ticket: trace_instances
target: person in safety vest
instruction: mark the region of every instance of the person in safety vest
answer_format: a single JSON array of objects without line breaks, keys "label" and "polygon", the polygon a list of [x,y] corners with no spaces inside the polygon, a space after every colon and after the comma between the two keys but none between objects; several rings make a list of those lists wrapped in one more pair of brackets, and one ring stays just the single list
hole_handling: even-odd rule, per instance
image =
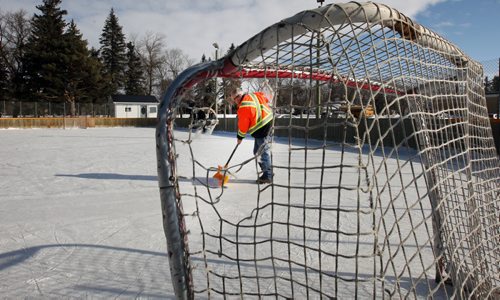
[{"label": "person in safety vest", "polygon": [[260,160],[259,165],[263,173],[256,182],[262,184],[272,183],[273,175],[271,168],[270,144],[271,140],[270,134],[273,116],[272,110],[269,105],[273,97],[273,92],[266,80],[266,92],[255,92],[246,94],[242,92],[241,88],[234,89],[230,94],[229,102],[233,103],[237,105],[238,130],[237,137],[237,143],[240,144],[248,132],[254,139],[254,146],[253,151],[254,155],[260,154]]}]

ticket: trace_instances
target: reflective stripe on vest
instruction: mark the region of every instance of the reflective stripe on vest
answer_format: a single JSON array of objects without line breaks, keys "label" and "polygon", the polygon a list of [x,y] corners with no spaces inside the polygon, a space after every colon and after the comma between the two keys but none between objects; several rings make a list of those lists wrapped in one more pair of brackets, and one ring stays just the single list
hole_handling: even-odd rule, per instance
[{"label": "reflective stripe on vest", "polygon": [[[252,134],[259,129],[271,121],[273,116],[271,111],[263,104],[261,104],[258,98],[255,94],[249,94],[249,95],[253,101],[253,105],[247,105],[250,106],[254,106],[256,109],[257,114],[256,115],[255,125],[249,128],[248,133]],[[266,116],[263,120],[262,118],[262,110],[266,111]]]}]

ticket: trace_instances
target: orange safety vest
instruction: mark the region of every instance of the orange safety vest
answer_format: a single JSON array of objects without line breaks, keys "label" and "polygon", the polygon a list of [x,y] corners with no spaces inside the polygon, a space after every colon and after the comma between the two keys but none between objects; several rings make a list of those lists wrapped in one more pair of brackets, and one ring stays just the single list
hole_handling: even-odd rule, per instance
[{"label": "orange safety vest", "polygon": [[244,95],[244,96],[238,107],[237,115],[238,117],[238,138],[244,138],[247,133],[252,134],[256,131],[264,126],[270,122],[273,118],[273,114],[271,109],[268,104],[269,100],[265,97],[263,93],[259,92],[253,93]]}]

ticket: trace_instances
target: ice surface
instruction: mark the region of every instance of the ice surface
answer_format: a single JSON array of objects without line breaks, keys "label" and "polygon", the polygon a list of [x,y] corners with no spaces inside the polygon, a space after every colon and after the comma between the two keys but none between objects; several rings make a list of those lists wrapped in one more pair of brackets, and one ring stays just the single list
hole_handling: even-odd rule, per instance
[{"label": "ice surface", "polygon": [[[173,298],[159,198],[155,144],[155,128],[94,128],[66,130],[56,129],[0,130],[0,296],[7,298]],[[289,155],[290,147],[302,147],[304,142],[276,138],[273,148],[275,183],[274,189],[256,184],[257,166],[252,157],[253,140],[249,138],[241,144],[230,165],[234,166],[247,162],[231,179],[226,189],[219,189],[205,168],[214,168],[225,163],[236,142],[235,133],[219,133],[195,136],[189,150],[187,131],[178,131],[176,145],[180,186],[186,214],[194,213],[197,203],[205,221],[205,233],[219,234],[220,228],[217,213],[226,220],[223,231],[226,242],[207,240],[206,248],[217,249],[222,245],[227,255],[238,255],[243,259],[260,258],[259,262],[242,262],[238,266],[250,276],[260,275],[260,287],[273,286],[274,280],[269,277],[278,276],[277,285],[282,290],[290,289],[287,276],[291,268],[298,277],[305,268],[279,260],[269,261],[270,244],[265,242],[269,237],[271,227],[264,224],[271,218],[279,222],[289,222],[299,225],[289,233],[283,225],[273,225],[273,237],[278,241],[290,240],[300,244],[305,234],[311,251],[296,246],[282,247],[274,241],[272,248],[274,258],[289,258],[313,268],[319,268],[318,252],[313,250],[321,243],[324,250],[335,249],[335,234],[337,213],[325,208],[358,210],[357,197],[361,199],[359,209],[369,211],[369,195],[358,196],[357,181],[359,169],[344,166],[342,179],[337,168],[327,169],[323,175],[318,170],[282,169],[275,167],[291,165],[304,168],[304,152],[298,150]],[[375,171],[381,183],[381,195],[392,193],[392,197],[404,198],[396,192],[408,184],[405,197],[411,200],[387,206],[388,195],[377,200],[377,215],[385,215],[387,222],[398,217],[402,224],[397,228],[378,223],[381,232],[389,235],[386,241],[378,241],[385,246],[385,260],[389,246],[396,262],[403,260],[403,251],[398,246],[400,237],[410,239],[405,251],[411,256],[420,248],[423,254],[405,258],[412,260],[413,276],[420,273],[423,265],[431,266],[427,273],[432,274],[432,255],[424,223],[411,224],[407,206],[416,205],[419,198],[416,187],[422,182],[411,182],[409,175],[391,177],[398,166],[393,158],[384,160],[381,155],[374,155],[374,164],[379,170],[369,169],[370,177]],[[347,213],[339,215],[340,229],[348,233],[359,231],[366,233],[358,239],[350,235],[342,235],[340,254],[370,256],[373,252],[372,220]],[[356,274],[362,278],[373,277],[373,257],[359,259],[355,267],[353,260],[326,255],[322,259],[322,270],[337,266],[337,275],[349,280]],[[195,278],[205,275],[207,262],[210,271],[224,275],[238,274],[237,265],[220,257],[215,253],[207,253],[206,257],[200,254],[191,255]],[[318,227],[319,209],[310,209],[305,214],[295,209],[271,210],[289,204],[317,206],[321,197],[317,188],[321,184],[332,189],[325,190],[322,218],[331,222],[323,222],[321,238],[316,230],[303,230],[304,226]],[[193,253],[203,248],[197,217],[186,217],[190,229],[189,246]],[[407,270],[393,270],[387,264],[386,282],[398,282],[405,290],[413,286]],[[323,151],[308,151],[307,167],[323,165]],[[340,161],[339,149],[328,149],[326,165],[336,166]],[[358,296],[371,295],[373,282],[358,285]],[[342,159],[344,165],[358,165],[357,154],[355,150]],[[238,249],[229,240],[243,242],[262,242],[261,247],[240,245]],[[241,227],[236,233],[231,222],[243,225],[262,224],[256,229]],[[429,215],[429,207],[413,207],[414,213]],[[416,287],[417,295],[425,295],[432,286]],[[311,188],[306,198],[302,189],[286,189],[288,185]],[[317,273],[309,272],[307,280],[312,283],[319,280]],[[246,281],[243,290],[255,289],[256,282]],[[350,289],[339,290],[339,296],[352,297]],[[339,185],[346,187],[341,197],[336,197]],[[390,180],[393,190],[384,189],[382,184]],[[333,279],[325,280],[323,288],[332,287]],[[419,278],[418,285],[434,278]],[[212,275],[212,287],[218,288],[217,282]],[[226,282],[239,288],[237,280]],[[300,287],[296,285],[295,295],[301,295]],[[191,149],[198,163],[193,163]],[[418,230],[416,236],[411,229],[416,226]]]},{"label": "ice surface", "polygon": [[97,128],[85,130],[38,129],[30,130],[0,130],[0,298],[12,299],[27,298],[138,298],[173,298],[162,223],[156,169],[155,137],[153,128]]},{"label": "ice surface", "polygon": [[[255,184],[259,170],[252,154],[252,139],[245,140],[229,166],[231,171],[236,172],[237,178],[231,178],[226,189],[219,189],[211,179],[217,164],[223,165],[235,145],[234,134],[199,135],[188,142],[188,132],[176,132],[177,173],[180,177],[180,189],[187,228],[195,288],[203,296],[209,296],[204,290],[227,291],[248,296],[254,293],[277,294],[286,298],[317,298],[321,296],[317,289],[321,286],[324,294],[344,298],[359,298],[388,296],[426,298],[431,289],[435,289],[433,253],[430,243],[431,211],[427,197],[425,183],[419,159],[414,150],[400,148],[397,154],[392,149],[342,148],[336,143],[275,137],[272,147],[274,182],[272,186]],[[441,289],[432,295],[438,297],[444,295]],[[358,284],[352,282],[357,277]],[[368,166],[366,170],[359,165]]]}]

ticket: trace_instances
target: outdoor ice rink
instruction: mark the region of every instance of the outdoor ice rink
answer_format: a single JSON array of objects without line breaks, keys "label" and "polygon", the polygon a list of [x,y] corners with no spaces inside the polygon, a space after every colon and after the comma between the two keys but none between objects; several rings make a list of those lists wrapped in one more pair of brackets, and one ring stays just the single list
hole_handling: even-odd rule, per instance
[{"label": "outdoor ice rink", "polygon": [[86,298],[90,299],[135,298],[173,298],[166,252],[166,244],[162,226],[156,167],[154,128],[108,128],[104,129],[69,129],[0,130],[0,299],[42,298]]},{"label": "outdoor ice rink", "polygon": [[[12,299],[27,298],[173,298],[162,220],[157,178],[154,128],[96,128],[92,129],[68,129],[0,130],[0,298]],[[272,189],[263,189],[260,203],[255,200],[258,188],[255,182],[255,162],[249,162],[238,173],[215,206],[200,204],[207,218],[217,210],[227,221],[253,223],[255,219],[243,220],[249,216],[255,216],[255,207],[262,207],[257,215],[264,220],[270,216],[266,203]],[[232,132],[198,136],[191,144],[195,155],[203,166],[214,167],[225,162],[235,143],[235,136]],[[206,175],[201,167],[196,167],[196,180],[192,181],[193,166],[186,143],[177,143],[181,191],[190,195],[197,193],[201,198],[210,199],[206,194],[210,189],[214,200],[222,189],[210,188],[213,183],[209,180],[206,188]],[[275,201],[304,201],[302,193],[286,198],[278,186],[303,184],[304,173],[287,176],[287,170],[275,170]],[[304,157],[300,154],[288,156],[286,142],[278,139],[272,150],[276,165],[290,161],[292,165],[303,165]],[[352,261],[347,261],[339,271],[346,278],[358,272],[369,274],[371,265],[361,259],[355,269]],[[351,231],[358,225],[361,232],[370,232],[371,222],[351,220],[347,214],[341,216],[342,230]],[[233,160],[235,164],[250,158],[254,140],[249,138],[242,143]],[[340,205],[346,209],[356,209],[356,190],[345,192]],[[264,261],[257,264],[241,264],[252,272],[257,268],[261,275],[270,275],[270,266]],[[190,251],[196,251],[202,247],[194,226],[190,236]],[[361,237],[359,252],[367,254],[371,251],[372,237]],[[354,254],[356,240],[349,237],[343,241],[345,254]],[[266,233],[241,230],[239,234],[250,239],[264,239]],[[346,172],[343,184],[347,187],[357,187],[350,177],[357,175],[354,169],[351,175]],[[184,204],[186,213],[194,212],[194,202],[186,195]],[[309,154],[309,167],[321,163],[320,155]],[[219,229],[218,222],[207,222],[207,231],[216,233]],[[202,276],[203,258],[195,255],[193,260]],[[216,268],[220,262],[215,255],[207,257],[211,268]],[[432,257],[430,246],[424,244],[425,234],[418,246]],[[287,221],[301,220],[303,216],[291,210]],[[324,175],[335,181],[340,180],[334,168]],[[303,230],[289,233],[289,238],[298,240],[304,234]],[[400,283],[405,289],[411,286],[406,275],[402,274]],[[298,250],[288,256],[299,261],[305,254]],[[359,295],[370,295],[372,283],[365,290],[361,284]],[[312,183],[320,174],[313,170],[308,176]],[[175,133],[179,139],[186,139],[188,134],[184,131]],[[288,269],[288,265],[273,266],[282,273]],[[408,222],[399,229],[404,233],[411,229]],[[226,265],[224,271],[231,274],[235,266]],[[426,287],[416,286],[423,296],[428,291]],[[188,226],[195,225],[198,220],[187,218]],[[415,271],[420,272],[422,266],[415,260]],[[348,290],[338,294],[347,297],[352,296]],[[360,209],[367,209],[369,203],[360,203]],[[277,229],[275,239],[285,233]],[[317,240],[311,237],[310,246],[314,247]],[[324,241],[333,240],[334,236],[324,236]],[[309,264],[318,264],[312,255]],[[316,222],[312,214],[306,222]],[[230,253],[234,250],[227,244],[225,249]],[[404,206],[398,209],[403,218]],[[265,256],[265,249],[256,255]],[[277,220],[285,221],[278,213]],[[229,229],[228,238],[233,238]],[[415,250],[417,245],[407,248]],[[343,163],[355,162],[348,159]],[[254,253],[249,250],[248,258]]]}]

